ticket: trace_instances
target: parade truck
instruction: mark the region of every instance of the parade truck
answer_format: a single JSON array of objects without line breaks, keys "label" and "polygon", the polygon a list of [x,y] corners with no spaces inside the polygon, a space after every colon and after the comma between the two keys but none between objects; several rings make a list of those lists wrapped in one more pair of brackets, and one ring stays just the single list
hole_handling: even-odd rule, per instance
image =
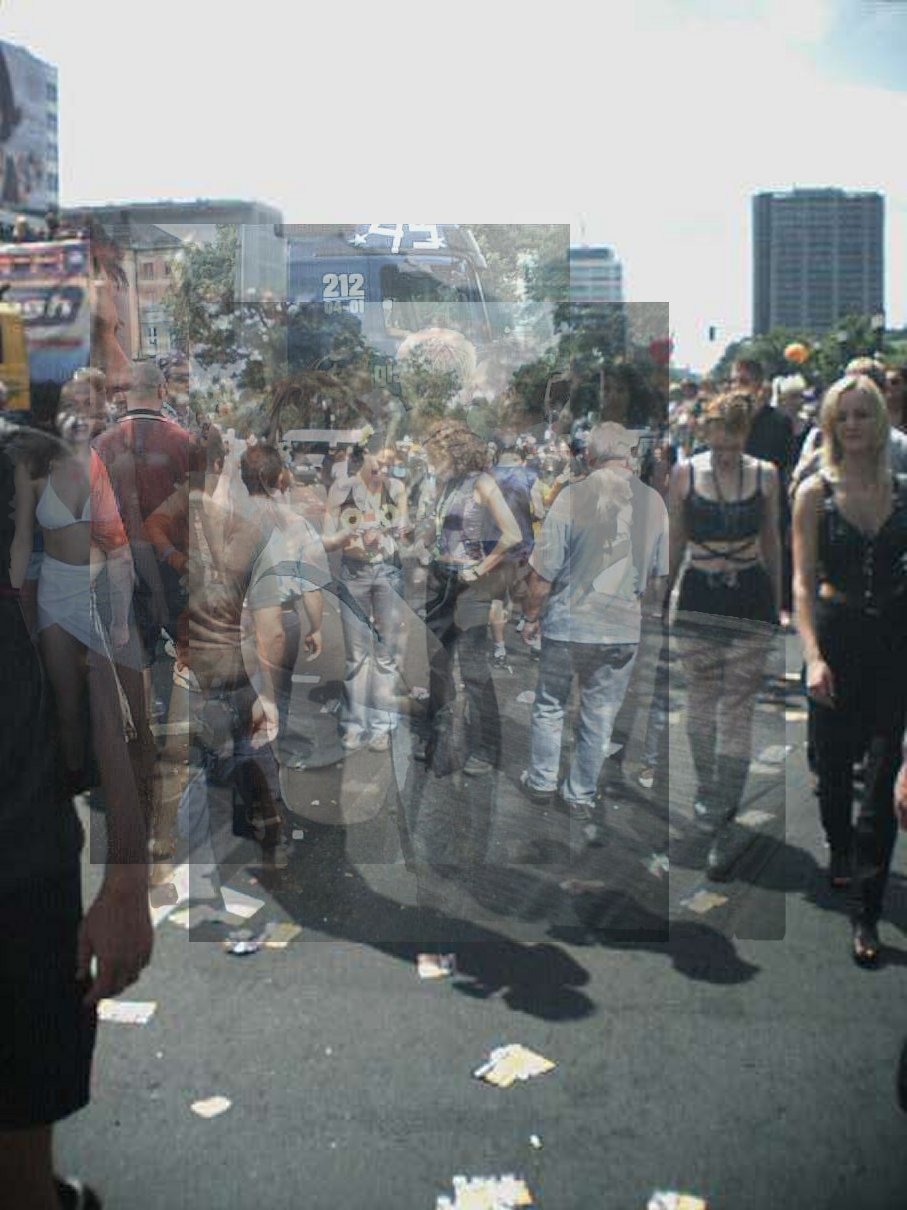
[{"label": "parade truck", "polygon": [[[487,264],[470,230],[459,225],[399,224],[285,225],[282,230],[287,242],[287,304],[316,309],[329,325],[332,316],[354,317],[363,341],[367,344],[375,383],[400,394],[399,363],[419,347],[429,357],[455,369],[461,377],[474,377],[476,365],[486,356],[497,336],[482,281]],[[287,351],[291,366],[297,361],[292,341]]]},{"label": "parade truck", "polygon": [[30,407],[30,383],[42,381],[66,382],[77,369],[88,365],[90,347],[89,248],[87,239],[63,240],[0,244],[0,377],[9,392],[8,409],[23,411]]}]

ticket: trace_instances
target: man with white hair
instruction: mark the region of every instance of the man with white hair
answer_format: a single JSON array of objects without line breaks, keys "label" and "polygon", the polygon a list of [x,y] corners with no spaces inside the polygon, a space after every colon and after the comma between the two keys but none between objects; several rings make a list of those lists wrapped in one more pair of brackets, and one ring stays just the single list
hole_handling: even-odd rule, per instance
[{"label": "man with white hair", "polygon": [[[640,642],[642,601],[652,602],[653,612],[660,612],[668,568],[668,522],[665,504],[658,492],[642,483],[631,468],[635,436],[617,423],[603,423],[590,431],[586,452],[589,476],[565,488],[551,506],[530,560],[529,593],[523,639],[530,644],[541,631],[542,645],[539,678],[532,714],[529,767],[520,778],[525,794],[535,802],[548,803],[558,790],[574,818],[588,825],[594,822],[598,780],[610,746],[613,723],[627,689]],[[576,746],[566,778],[558,785],[564,716],[574,677],[578,677],[580,694]]]}]

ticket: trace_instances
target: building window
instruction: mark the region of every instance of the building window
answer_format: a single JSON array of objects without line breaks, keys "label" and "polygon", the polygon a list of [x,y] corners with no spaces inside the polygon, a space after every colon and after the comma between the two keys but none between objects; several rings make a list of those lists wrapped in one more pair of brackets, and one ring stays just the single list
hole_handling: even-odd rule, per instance
[{"label": "building window", "polygon": [[155,276],[154,263],[150,261],[148,262],[143,262],[140,267],[140,275],[143,280],[153,280]]}]

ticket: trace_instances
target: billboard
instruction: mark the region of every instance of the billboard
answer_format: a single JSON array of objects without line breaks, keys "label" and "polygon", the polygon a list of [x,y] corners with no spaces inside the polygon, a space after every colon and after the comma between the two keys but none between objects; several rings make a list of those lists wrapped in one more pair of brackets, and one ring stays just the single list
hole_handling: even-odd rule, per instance
[{"label": "billboard", "polygon": [[90,341],[89,252],[88,240],[72,240],[0,245],[0,282],[5,288],[3,300],[18,307],[24,323],[31,381],[66,382],[76,370],[89,364]]},{"label": "billboard", "polygon": [[57,206],[58,186],[54,151],[49,155],[49,147],[56,148],[57,104],[57,73],[55,68],[36,58],[23,48],[0,41],[0,210],[12,216],[20,212],[43,215],[52,206]]}]

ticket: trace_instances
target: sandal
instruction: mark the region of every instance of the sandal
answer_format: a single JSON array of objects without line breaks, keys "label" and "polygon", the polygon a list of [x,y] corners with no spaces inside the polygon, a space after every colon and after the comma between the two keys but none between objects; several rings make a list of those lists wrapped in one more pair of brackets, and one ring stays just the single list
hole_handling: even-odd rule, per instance
[{"label": "sandal", "polygon": [[864,923],[858,922],[853,925],[852,944],[852,955],[855,962],[862,967],[873,967],[878,964],[880,951],[880,943],[876,926]]}]

